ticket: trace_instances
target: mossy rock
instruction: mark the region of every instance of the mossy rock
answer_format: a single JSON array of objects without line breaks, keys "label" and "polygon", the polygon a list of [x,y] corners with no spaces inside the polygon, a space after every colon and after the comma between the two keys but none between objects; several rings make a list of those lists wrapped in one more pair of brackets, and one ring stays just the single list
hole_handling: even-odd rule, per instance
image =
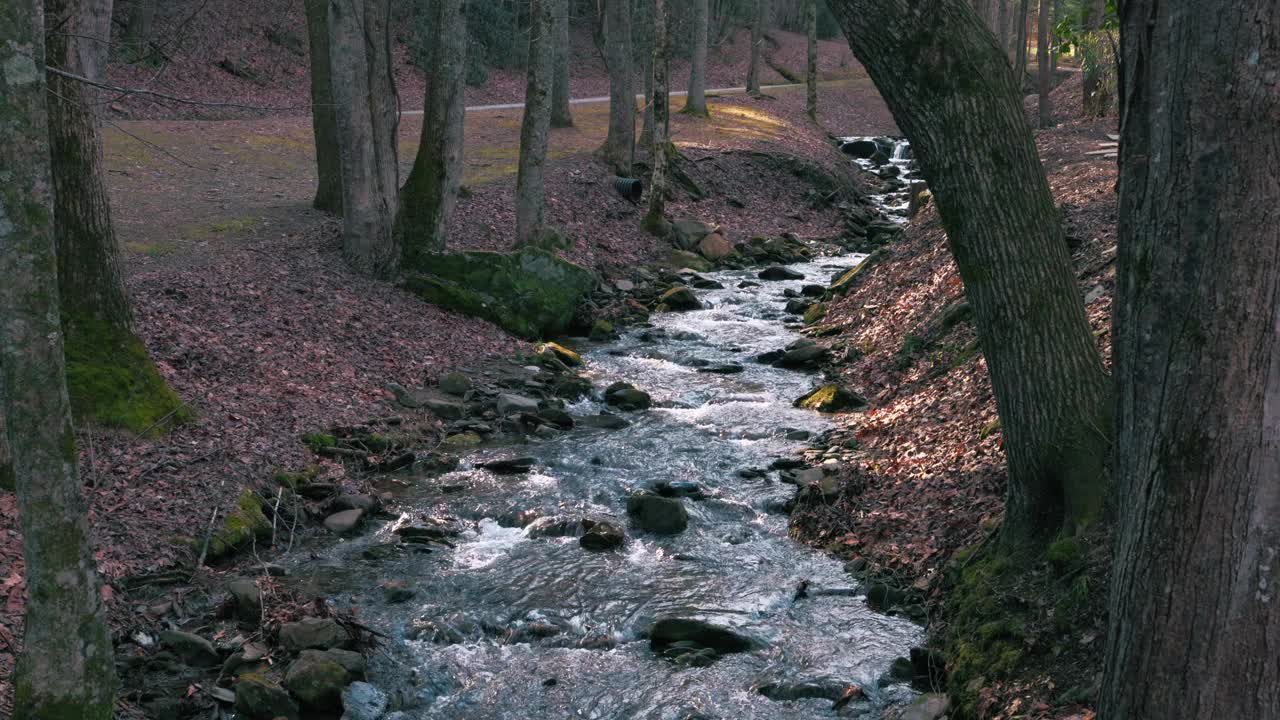
[{"label": "mossy rock", "polygon": [[245,490],[239,496],[234,507],[227,515],[221,526],[210,538],[207,559],[211,561],[225,557],[246,546],[255,539],[262,540],[269,539],[271,534],[271,524],[264,514],[262,500],[251,490]]},{"label": "mossy rock", "polygon": [[533,239],[528,242],[526,246],[554,253],[571,249],[575,244],[575,240],[562,230],[553,226],[544,226]]},{"label": "mossy rock", "polygon": [[158,434],[168,428],[192,420],[193,414],[160,375],[141,341],[129,331],[99,320],[87,319],[72,320],[64,319],[66,379],[73,412],[78,421],[125,429],[137,433]]},{"label": "mossy rock", "polygon": [[607,320],[603,319],[596,319],[593,324],[590,333],[590,339],[597,341],[605,341],[613,339],[616,334],[615,326]]},{"label": "mossy rock", "polygon": [[426,256],[417,272],[411,272],[404,281],[404,287],[431,303],[492,322],[518,336],[533,339],[561,334],[571,326],[580,302],[594,286],[594,276],[587,270],[540,249],[526,247],[512,253],[474,251]]},{"label": "mossy rock", "polygon": [[827,307],[825,303],[813,303],[804,313],[803,318],[805,325],[814,325],[820,322],[825,316],[827,311]]},{"label": "mossy rock", "polygon": [[832,283],[829,289],[836,296],[848,293],[863,276],[866,271],[888,257],[888,251],[882,248],[874,251],[865,258],[856,266],[840,274]]},{"label": "mossy rock", "polygon": [[551,357],[569,367],[575,367],[583,365],[583,360],[579,354],[555,342],[546,342],[538,346],[535,352],[540,357]]},{"label": "mossy rock", "polygon": [[686,268],[699,272],[711,272],[714,268],[714,264],[700,255],[682,250],[673,250],[660,264],[671,269],[677,270]]},{"label": "mossy rock", "polygon": [[820,412],[829,413],[865,409],[868,405],[866,400],[852,391],[840,385],[832,383],[820,387],[799,398],[794,402],[794,406]]}]

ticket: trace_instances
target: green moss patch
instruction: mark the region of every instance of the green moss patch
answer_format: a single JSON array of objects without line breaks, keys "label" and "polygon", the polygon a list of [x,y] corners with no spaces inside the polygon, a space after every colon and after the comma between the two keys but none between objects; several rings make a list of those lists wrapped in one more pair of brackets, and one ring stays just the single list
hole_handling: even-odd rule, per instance
[{"label": "green moss patch", "polygon": [[271,523],[264,514],[262,501],[256,493],[251,490],[245,490],[238,497],[235,505],[227,515],[220,528],[213,533],[210,539],[207,559],[211,561],[227,557],[238,550],[249,545],[254,540],[265,540],[271,537]]},{"label": "green moss patch", "polygon": [[193,415],[160,375],[148,356],[144,345],[134,334],[105,322],[86,319],[63,323],[66,334],[65,352],[67,385],[74,413],[78,421],[125,429],[138,433],[159,433],[170,427],[192,420]]}]

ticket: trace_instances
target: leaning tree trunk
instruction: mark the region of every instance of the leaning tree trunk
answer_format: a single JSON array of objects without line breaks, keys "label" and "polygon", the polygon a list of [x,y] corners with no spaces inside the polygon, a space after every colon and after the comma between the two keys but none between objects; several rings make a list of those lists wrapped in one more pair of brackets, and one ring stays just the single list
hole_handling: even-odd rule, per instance
[{"label": "leaning tree trunk", "polygon": [[669,64],[670,48],[664,0],[654,0],[652,65],[653,89],[650,100],[654,113],[652,155],[653,166],[648,211],[644,224],[649,231],[661,234],[658,229],[665,228],[665,201],[669,186],[668,170],[667,133],[669,117]]},{"label": "leaning tree trunk", "polygon": [[753,97],[761,95],[760,78],[760,64],[763,40],[763,29],[768,0],[754,0],[750,40],[751,44],[750,59],[746,84],[746,92]]},{"label": "leaning tree trunk", "polygon": [[1039,127],[1043,129],[1053,126],[1051,102],[1050,97],[1053,68],[1049,57],[1050,35],[1050,0],[1039,0],[1039,9],[1037,47],[1038,93],[1038,111]]},{"label": "leaning tree trunk", "polygon": [[55,244],[46,94],[42,2],[16,0],[0,4],[0,163],[7,178],[0,186],[0,301],[0,403],[0,413],[5,416],[16,475],[18,510],[23,541],[28,599],[24,622],[23,651],[14,673],[14,720],[108,720],[113,716],[116,681],[111,643],[103,609],[78,470],[76,445],[65,382]]},{"label": "leaning tree trunk", "polygon": [[329,0],[304,0],[310,52],[310,94],[312,106],[312,120],[318,179],[316,194],[313,201],[313,208],[340,215],[342,211],[342,179],[337,137],[337,123],[331,79],[331,62],[329,48],[328,8]]},{"label": "leaning tree trunk", "polygon": [[632,83],[632,58],[630,12],[630,0],[603,0],[605,8],[605,56],[610,79],[609,125],[606,140],[600,151],[601,156],[619,175],[630,176],[635,139],[635,96]]},{"label": "leaning tree trunk", "polygon": [[337,133],[343,190],[343,251],[349,262],[359,271],[382,276],[391,275],[397,268],[400,254],[394,230],[399,191],[397,149],[398,105],[391,62],[389,0],[329,0],[328,19],[330,37],[331,85],[336,107]]},{"label": "leaning tree trunk", "polygon": [[544,174],[551,112],[550,91],[553,51],[551,0],[530,0],[530,34],[527,67],[527,81],[520,144],[516,189],[516,245],[523,245],[536,240],[543,229],[545,206]]},{"label": "leaning tree trunk", "polygon": [[1004,537],[1009,545],[1034,547],[1065,527],[1070,530],[1099,516],[1105,495],[1103,464],[1108,450],[1109,384],[1084,311],[1063,233],[1012,72],[994,38],[965,0],[830,0],[855,55],[866,68],[914,149],[937,201],[976,322],[1002,422],[1009,475]]},{"label": "leaning tree trunk", "polygon": [[1119,242],[1114,340],[1118,396],[1115,465],[1118,517],[1100,719],[1163,719],[1280,718],[1280,402],[1280,174],[1280,134],[1277,130],[1280,8],[1273,0],[1185,3],[1127,0],[1122,9],[1122,67],[1126,101],[1122,125]]},{"label": "leaning tree trunk", "polygon": [[430,255],[445,250],[446,240],[445,229],[454,209],[462,173],[465,107],[464,98],[467,42],[465,0],[438,0],[430,9],[435,15],[432,25],[437,34],[431,45],[429,63],[432,70],[426,82],[420,143],[413,167],[401,192],[396,230],[402,250],[402,262],[406,268],[426,270]]},{"label": "leaning tree trunk", "polygon": [[[177,420],[182,404],[157,371],[140,340],[130,331],[131,317],[103,170],[101,145],[95,117],[91,110],[90,86],[65,76],[49,73],[47,101],[59,283],[62,293],[61,322],[65,337],[66,380],[74,410],[78,419],[138,431],[152,430],[165,420]],[[91,36],[101,10],[97,0],[48,0],[44,3],[47,19],[46,53],[51,65],[75,75],[89,74],[83,59],[94,56],[98,42]]]},{"label": "leaning tree trunk", "polygon": [[552,10],[554,18],[554,30],[553,57],[554,75],[552,87],[551,114],[551,126],[557,128],[573,127],[573,120],[570,108],[571,93],[569,67],[571,45],[570,28],[570,0],[556,0]]},{"label": "leaning tree trunk", "polygon": [[708,0],[692,0],[692,40],[690,77],[684,113],[706,117],[708,113],[705,91],[706,87],[706,70],[708,43],[709,11]]},{"label": "leaning tree trunk", "polygon": [[806,112],[811,121],[817,122],[818,59],[817,48],[817,0],[805,0],[805,15],[807,34],[807,70],[806,75],[807,87]]}]

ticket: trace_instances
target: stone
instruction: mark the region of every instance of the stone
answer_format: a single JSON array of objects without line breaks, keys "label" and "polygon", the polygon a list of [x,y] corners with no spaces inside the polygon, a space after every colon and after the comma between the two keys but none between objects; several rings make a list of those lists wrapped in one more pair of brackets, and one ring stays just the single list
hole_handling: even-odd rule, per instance
[{"label": "stone", "polygon": [[583,360],[579,354],[555,342],[545,342],[538,346],[535,352],[540,355],[547,353],[554,357],[568,367],[575,367],[583,365]]},{"label": "stone", "polygon": [[702,309],[703,305],[690,288],[679,286],[669,289],[658,298],[659,307],[665,306],[666,310],[677,311],[686,311]]},{"label": "stone", "polygon": [[598,342],[610,340],[616,336],[616,332],[613,323],[601,318],[597,318],[593,323],[589,335],[590,339]]},{"label": "stone", "polygon": [[409,408],[418,408],[420,404],[407,389],[397,383],[391,382],[386,385],[387,390],[392,393],[398,403],[404,407]]},{"label": "stone", "polygon": [[697,254],[691,252],[680,250],[673,250],[669,255],[665,261],[666,266],[673,269],[688,269],[700,272],[710,272],[713,268],[713,264],[708,260]]},{"label": "stone", "polygon": [[384,600],[391,604],[397,604],[406,602],[414,598],[417,592],[407,584],[409,583],[404,580],[389,580],[379,584],[383,591]]},{"label": "stone", "polygon": [[220,665],[222,660],[210,641],[192,633],[175,630],[165,630],[160,635],[161,643],[170,650],[185,664],[195,667],[216,667]]},{"label": "stone", "polygon": [[365,675],[367,664],[365,657],[360,652],[336,648],[326,650],[303,650],[298,657],[314,656],[332,661],[343,667],[348,673],[351,679],[362,679]]},{"label": "stone", "polygon": [[600,551],[612,549],[622,546],[625,542],[625,533],[621,526],[609,521],[591,520],[584,520],[582,524],[586,527],[586,531],[579,540],[581,546],[587,550]]},{"label": "stone", "polygon": [[538,401],[527,397],[513,394],[503,393],[498,396],[496,402],[496,407],[498,414],[503,416],[521,413],[525,413],[536,414],[539,409]]},{"label": "stone", "polygon": [[796,298],[788,301],[785,306],[784,311],[789,314],[798,315],[804,315],[813,304],[811,300]]},{"label": "stone", "polygon": [[472,384],[469,378],[462,374],[456,371],[447,373],[439,379],[438,384],[439,390],[449,395],[457,397],[465,396],[468,391],[472,389]]},{"label": "stone", "polygon": [[249,720],[275,720],[280,717],[289,720],[299,720],[300,712],[298,705],[283,688],[259,676],[251,674],[240,678],[235,687],[235,706],[237,716],[243,716]]},{"label": "stone", "polygon": [[856,139],[842,144],[840,148],[842,152],[853,157],[861,159],[870,159],[882,152],[879,146],[874,140],[868,139]]},{"label": "stone", "polygon": [[582,421],[587,426],[610,430],[615,430],[622,429],[629,426],[630,422],[619,416],[607,413],[600,413],[600,414],[583,418]]},{"label": "stone", "polygon": [[506,458],[480,463],[477,466],[488,470],[497,474],[521,474],[528,473],[536,463],[536,459],[532,457],[516,457],[514,458]]},{"label": "stone", "polygon": [[938,720],[946,716],[950,706],[949,697],[944,693],[924,693],[898,715],[898,720]]},{"label": "stone", "polygon": [[705,290],[712,290],[723,289],[724,285],[718,281],[696,274],[692,274],[688,279],[691,286],[696,289]]},{"label": "stone", "polygon": [[867,408],[869,404],[863,397],[843,386],[838,384],[826,384],[815,389],[797,399],[793,404],[794,406],[826,413],[830,413],[861,410]]},{"label": "stone", "polygon": [[322,711],[338,709],[341,703],[341,694],[349,678],[349,673],[343,666],[323,654],[312,653],[301,656],[288,667],[283,684],[299,701],[302,707],[309,710]]},{"label": "stone", "polygon": [[417,267],[409,267],[402,286],[430,303],[488,320],[521,337],[534,339],[562,334],[571,327],[580,303],[595,286],[595,278],[591,272],[542,249],[526,247],[510,253],[475,251],[424,255]]},{"label": "stone", "polygon": [[660,653],[676,643],[686,642],[700,647],[712,649],[722,654],[745,652],[760,648],[763,644],[757,640],[737,631],[702,620],[681,618],[665,618],[657,620],[649,629],[650,648]]},{"label": "stone", "polygon": [[825,317],[827,311],[827,307],[825,303],[818,302],[809,306],[803,313],[803,320],[806,325],[813,325],[822,321]]},{"label": "stone", "polygon": [[745,368],[742,365],[734,363],[715,365],[699,368],[698,372],[703,373],[724,375],[737,374],[744,372]]},{"label": "stone", "polygon": [[253,580],[247,579],[237,579],[228,584],[228,588],[234,603],[237,617],[245,621],[256,622],[261,619],[262,603],[262,596],[261,591]]},{"label": "stone", "polygon": [[364,516],[364,511],[357,509],[340,511],[325,518],[323,523],[326,529],[336,534],[347,534],[353,532],[358,528],[362,521]]},{"label": "stone", "polygon": [[341,720],[379,720],[387,710],[389,699],[386,693],[367,683],[358,681],[353,683],[344,690],[341,696],[342,705],[344,710]]},{"label": "stone", "polygon": [[694,219],[682,218],[672,222],[671,227],[672,240],[679,249],[686,251],[691,251],[698,247],[701,241],[712,232],[712,228],[705,223]]},{"label": "stone", "polygon": [[756,274],[759,279],[770,281],[797,280],[803,280],[805,276],[801,273],[782,266],[771,266]]},{"label": "stone", "polygon": [[772,363],[776,367],[793,369],[807,367],[816,365],[830,354],[826,347],[814,344],[786,351],[780,358]]},{"label": "stone", "polygon": [[210,539],[207,560],[212,561],[226,557],[240,548],[248,545],[254,540],[262,541],[270,538],[272,531],[271,524],[263,512],[263,500],[252,490],[247,489],[238,496],[235,506],[227,514],[219,529],[214,532]]},{"label": "stone", "polygon": [[350,637],[346,630],[335,619],[308,617],[298,621],[282,625],[279,632],[279,640],[286,650],[296,653],[308,649],[320,649],[324,650],[341,647],[349,643]]},{"label": "stone", "polygon": [[780,360],[786,354],[786,350],[778,350],[770,351],[760,354],[755,358],[758,363],[771,365]]},{"label": "stone", "polygon": [[704,257],[712,261],[719,261],[733,254],[734,252],[734,246],[719,233],[712,233],[704,237],[698,245],[698,252]]},{"label": "stone", "polygon": [[659,496],[670,498],[688,498],[694,500],[702,500],[709,496],[705,487],[694,481],[678,481],[662,481],[655,483],[654,490]]},{"label": "stone", "polygon": [[478,445],[484,441],[479,434],[473,431],[467,431],[448,436],[443,440],[443,444],[455,447],[462,447]]},{"label": "stone", "polygon": [[794,429],[786,432],[784,436],[786,440],[795,441],[801,441],[808,440],[811,436],[811,432],[806,430]]},{"label": "stone", "polygon": [[824,286],[816,284],[809,284],[802,287],[801,291],[801,295],[812,298],[820,298],[826,293],[826,289]]},{"label": "stone", "polygon": [[367,514],[377,512],[381,506],[380,500],[374,496],[362,494],[343,494],[338,496],[330,503],[329,511],[334,512],[357,509]]},{"label": "stone", "polygon": [[414,392],[414,397],[420,407],[424,407],[443,420],[456,420],[462,418],[465,412],[462,402],[455,396],[447,394],[440,390],[428,388],[422,388]]},{"label": "stone", "polygon": [[632,520],[634,526],[646,532],[669,535],[681,533],[688,527],[688,514],[681,500],[647,493],[635,493],[627,497],[626,507],[628,515]]},{"label": "stone", "polygon": [[617,382],[606,388],[604,395],[607,404],[617,407],[622,410],[642,410],[651,407],[651,397],[646,393],[627,383]]}]

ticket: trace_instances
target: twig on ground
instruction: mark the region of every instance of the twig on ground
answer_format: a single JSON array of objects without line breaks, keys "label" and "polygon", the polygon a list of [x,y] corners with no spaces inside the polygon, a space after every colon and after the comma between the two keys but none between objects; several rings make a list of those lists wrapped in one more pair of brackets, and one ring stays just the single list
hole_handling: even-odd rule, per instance
[{"label": "twig on ground", "polygon": [[213,531],[220,509],[221,508],[215,507],[211,516],[202,546],[202,549],[194,570],[191,576],[191,581],[197,576],[206,558]]}]

